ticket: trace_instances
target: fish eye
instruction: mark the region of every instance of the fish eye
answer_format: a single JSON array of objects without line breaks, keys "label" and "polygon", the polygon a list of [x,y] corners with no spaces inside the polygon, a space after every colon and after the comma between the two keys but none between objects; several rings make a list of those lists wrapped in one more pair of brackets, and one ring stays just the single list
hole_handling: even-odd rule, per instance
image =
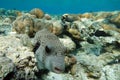
[{"label": "fish eye", "polygon": [[51,51],[51,50],[47,45],[45,48],[45,50],[47,53],[48,55]]},{"label": "fish eye", "polygon": [[40,42],[37,42],[34,47],[33,50],[34,54],[39,47],[40,45]]}]

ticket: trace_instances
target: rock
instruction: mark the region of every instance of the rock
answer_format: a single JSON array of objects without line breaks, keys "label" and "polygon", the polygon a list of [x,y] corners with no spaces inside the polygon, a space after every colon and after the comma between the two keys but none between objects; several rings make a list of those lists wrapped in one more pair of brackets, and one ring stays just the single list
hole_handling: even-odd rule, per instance
[{"label": "rock", "polygon": [[49,14],[45,14],[44,17],[46,20],[51,20],[52,19],[50,15]]},{"label": "rock", "polygon": [[[35,64],[35,60],[32,58],[34,57],[28,56],[27,57],[19,60],[16,64],[17,70],[16,79],[22,79],[22,78],[26,80],[31,79],[36,79],[35,73],[34,72]],[[24,74],[24,75],[23,76],[23,74]]]},{"label": "rock", "polygon": [[3,18],[3,19],[0,24],[0,34],[3,35],[7,35],[11,32],[12,28],[12,21],[8,16],[7,18]]},{"label": "rock", "polygon": [[[14,73],[16,70],[15,66],[11,59],[8,58],[4,56],[0,56],[0,79],[2,80],[6,79],[4,80],[11,79],[14,75]],[[1,53],[0,52],[0,54],[1,54]]]},{"label": "rock", "polygon": [[32,48],[33,46],[32,47],[32,42],[28,35],[26,34],[21,34],[20,36],[21,44],[22,42],[23,46],[28,46],[26,47]]},{"label": "rock", "polygon": [[31,10],[30,13],[30,14],[34,15],[38,18],[43,18],[44,14],[44,13],[41,9],[37,8],[35,8]]},{"label": "rock", "polygon": [[[1,52],[6,53],[6,56],[11,59],[12,59],[12,61],[16,63],[18,60],[26,58],[28,56],[32,56],[33,58],[34,54],[33,56],[33,52],[31,52],[30,48],[28,48],[22,44],[24,43],[20,41],[22,40],[16,36],[18,35],[8,35],[10,36],[0,37],[1,42],[0,43],[0,51],[3,51]],[[7,39],[7,44],[6,42]]]},{"label": "rock", "polygon": [[75,57],[72,55],[71,57],[68,53],[68,56],[65,57],[66,70],[66,72],[67,72],[73,75],[75,74],[77,70],[76,67],[76,62],[77,62]]},{"label": "rock", "polygon": [[6,24],[0,24],[0,34],[5,35],[7,35],[11,32],[12,28],[11,30],[12,26],[12,25],[8,23],[4,23]]},{"label": "rock", "polygon": [[82,49],[83,49],[86,54],[93,54],[98,56],[98,54],[99,56],[102,50],[102,45],[100,44],[91,44],[87,42],[81,42]]},{"label": "rock", "polygon": [[68,37],[64,38],[60,38],[60,40],[64,45],[67,49],[68,52],[71,52],[76,49],[76,44]]},{"label": "rock", "polygon": [[10,18],[5,18],[3,22],[2,21],[2,25],[10,25],[12,22]]},{"label": "rock", "polygon": [[[74,21],[71,26],[71,28],[75,28],[79,30],[80,31],[85,28],[86,28],[86,25],[83,25],[85,24],[80,21]],[[85,22],[86,22],[86,21],[85,20]],[[88,21],[87,20],[87,22],[88,22]]]},{"label": "rock", "polygon": [[[101,78],[98,80],[107,80],[105,79],[112,80],[119,80],[119,76],[117,75],[113,75],[115,74],[116,74],[116,73],[115,69],[109,68],[111,66],[107,66],[105,71],[105,69],[104,68]],[[118,73],[119,75],[119,72]]]},{"label": "rock", "polygon": [[16,13],[17,16],[22,16],[23,13],[22,12],[17,10]]},{"label": "rock", "polygon": [[120,26],[120,19],[119,21],[120,17],[120,13],[118,12],[117,14],[112,16],[110,20],[110,22],[114,24],[119,28],[120,28],[119,24]]},{"label": "rock", "polygon": [[1,15],[5,15],[6,9],[2,8],[0,8],[0,13]]},{"label": "rock", "polygon": [[113,52],[109,53],[111,52],[107,52],[102,55],[101,54],[98,58],[99,60],[103,60],[104,61],[103,64],[106,65],[111,65],[118,64],[120,59],[119,56],[120,56],[119,51],[113,50]]},{"label": "rock", "polygon": [[61,19],[62,21],[63,22],[68,21],[66,22],[71,22],[75,21],[80,20],[80,17],[77,15],[67,14],[63,14]]},{"label": "rock", "polygon": [[[0,37],[1,42],[0,40],[0,48],[1,52],[5,53],[6,56],[10,59],[12,60],[16,67],[16,71],[14,75],[15,76],[11,78],[14,80],[21,79],[27,79],[25,80],[32,79],[36,79],[36,76],[34,70],[35,72],[36,63],[35,65],[36,61],[34,57],[34,54],[28,46],[27,48],[25,44],[27,43],[22,42],[21,41],[21,37],[23,36],[13,35],[8,35],[10,36]],[[24,45],[22,44],[24,43]],[[3,60],[5,60],[4,58]]]},{"label": "rock", "polygon": [[72,65],[76,63],[76,58],[74,56],[67,54],[69,55],[65,56],[65,62],[67,66]]},{"label": "rock", "polygon": [[[76,56],[77,62],[81,64],[82,65],[86,65],[87,69],[91,71],[100,71],[103,66],[103,64],[101,60],[98,64],[99,59],[97,58],[98,57],[92,54],[86,55],[82,53],[80,54],[78,55],[80,56]],[[92,62],[90,61],[88,60],[92,60]]]},{"label": "rock", "polygon": [[100,37],[101,41],[104,43],[109,43],[110,44],[116,41],[116,38],[112,37]]},{"label": "rock", "polygon": [[97,13],[92,13],[94,14],[94,18],[97,20],[102,19],[107,19],[111,18],[112,15],[113,17],[113,13],[111,12],[95,12]]},{"label": "rock", "polygon": [[[117,75],[113,75],[116,74],[116,72],[116,71],[119,71],[117,72],[118,74],[120,71],[118,70],[117,70],[116,69],[118,69],[119,64],[119,60],[120,60],[119,56],[120,56],[119,51],[115,51],[117,50],[113,51],[112,53],[104,53],[102,54],[98,57],[94,56],[96,55],[90,55],[92,54],[87,55],[83,52],[84,53],[78,52],[79,57],[77,56],[76,55],[77,63],[78,63],[77,66],[79,63],[84,67],[81,67],[81,69],[84,69],[87,73],[87,79],[89,76],[89,79],[94,79],[92,80],[96,79],[101,80],[106,80],[106,78],[109,80],[119,80],[119,76]],[[113,66],[114,66],[118,67],[115,69],[114,68]],[[109,66],[109,71],[108,69]],[[112,79],[111,77],[112,75]],[[79,66],[80,67],[80,64]]]},{"label": "rock", "polygon": [[67,31],[71,34],[72,34],[72,35],[74,38],[79,40],[80,38],[80,32],[76,29],[72,29],[72,28]]},{"label": "rock", "polygon": [[13,16],[17,17],[19,14],[17,13],[21,11],[16,10],[6,10],[5,15],[9,16]]},{"label": "rock", "polygon": [[50,72],[48,76],[44,76],[44,78],[42,79],[47,80],[62,80],[63,79],[61,75],[62,74],[58,74],[51,72]]},{"label": "rock", "polygon": [[106,75],[105,78],[109,80],[119,80],[120,78],[119,74],[120,76],[120,70],[119,72],[120,66],[119,64],[114,64],[116,65],[109,66],[109,65],[104,67],[103,70],[104,74]]},{"label": "rock", "polygon": [[92,13],[86,13],[79,15],[81,19],[82,18],[93,18],[94,20],[94,17]]},{"label": "rock", "polygon": [[61,23],[61,21],[57,20],[59,21],[54,21],[53,24],[53,29],[52,33],[54,33],[56,35],[60,35],[63,31],[63,27]]},{"label": "rock", "polygon": [[110,24],[101,24],[102,28],[105,30],[109,30],[116,31],[120,33],[120,29],[115,26],[116,25]]},{"label": "rock", "polygon": [[[90,19],[85,18],[81,18],[81,21],[75,21],[73,22],[68,30],[74,37],[76,39],[80,40],[84,40],[88,38],[90,36],[88,35],[95,32],[93,32],[94,30],[93,31],[94,28],[91,29],[91,25],[92,27],[93,23],[95,23],[95,22]],[[96,30],[96,25],[95,28]],[[98,23],[96,23],[96,24],[97,24]]]},{"label": "rock", "polygon": [[16,18],[15,16],[14,16],[10,16],[7,18],[10,18],[11,22],[12,24],[13,22]]}]

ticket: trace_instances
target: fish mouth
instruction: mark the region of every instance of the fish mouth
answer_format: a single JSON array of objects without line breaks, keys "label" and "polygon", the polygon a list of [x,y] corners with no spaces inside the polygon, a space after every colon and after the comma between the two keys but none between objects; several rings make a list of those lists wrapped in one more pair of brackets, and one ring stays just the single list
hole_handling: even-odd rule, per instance
[{"label": "fish mouth", "polygon": [[54,72],[59,74],[60,73],[64,72],[63,71],[63,70],[57,67],[54,67]]}]

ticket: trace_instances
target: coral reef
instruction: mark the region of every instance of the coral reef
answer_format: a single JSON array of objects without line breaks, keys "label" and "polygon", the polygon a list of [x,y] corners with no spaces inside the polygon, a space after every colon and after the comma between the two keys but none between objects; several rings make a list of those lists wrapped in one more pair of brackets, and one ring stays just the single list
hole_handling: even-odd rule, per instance
[{"label": "coral reef", "polygon": [[[72,14],[54,15],[50,16],[49,14],[45,14],[41,9],[35,8],[29,12],[25,12],[16,10],[12,10],[0,9],[0,48],[0,80],[55,80],[120,80],[120,31],[119,27],[120,21],[119,22],[120,15],[120,11],[106,12],[96,12],[80,14]],[[58,60],[59,63],[59,61],[57,57],[64,52],[67,53],[64,57],[60,63],[64,62],[64,66],[65,68],[64,73],[58,73],[60,74],[55,73],[50,69],[49,68],[50,71],[43,70],[39,70],[37,64],[35,64],[41,60],[34,58],[40,56],[39,52],[43,50],[43,54],[45,50],[50,51],[53,53],[46,56],[53,56],[52,54],[57,52],[60,53],[55,57],[49,57],[51,59],[47,59],[45,60],[48,64],[52,59],[52,63],[53,62]],[[51,34],[58,37],[57,40],[53,38],[52,41],[50,36]],[[61,43],[62,47],[56,44],[57,43]],[[45,47],[45,43],[46,44],[49,45],[46,49]],[[46,32],[42,29],[46,29],[49,33]],[[36,32],[41,31],[41,35]],[[33,37],[38,34],[38,38]],[[35,57],[35,53],[39,54]],[[43,66],[39,63],[39,67]],[[45,34],[49,34],[46,37]],[[37,42],[34,42],[36,38]],[[40,35],[43,37],[41,39]],[[43,42],[40,44],[41,40]],[[40,46],[44,46],[44,47],[38,47]],[[59,46],[59,47],[56,48],[56,46]],[[58,67],[57,70],[59,70]]]}]

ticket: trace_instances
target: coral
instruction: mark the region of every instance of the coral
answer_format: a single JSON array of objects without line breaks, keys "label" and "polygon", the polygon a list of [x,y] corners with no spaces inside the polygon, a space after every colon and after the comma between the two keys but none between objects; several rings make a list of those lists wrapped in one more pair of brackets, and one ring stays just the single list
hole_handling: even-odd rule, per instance
[{"label": "coral", "polygon": [[52,22],[45,21],[41,19],[34,19],[34,32],[36,32],[45,28],[46,29],[48,29],[51,33],[53,30],[53,26]]},{"label": "coral", "polygon": [[17,16],[17,12],[16,14],[17,10],[7,10],[5,13],[5,15],[10,16]]},{"label": "coral", "polygon": [[113,13],[109,12],[100,12],[96,13],[93,14],[95,14],[94,17],[96,20],[103,19],[107,19],[111,18],[112,15],[113,17]]},{"label": "coral", "polygon": [[66,72],[68,70],[70,74],[74,75],[76,72],[76,62],[77,62],[75,57],[73,56],[72,56],[68,55],[70,56],[65,56],[65,60],[66,68]]},{"label": "coral", "polygon": [[[9,57],[1,56],[0,54],[0,79],[3,80],[7,80],[11,78],[11,76],[12,78],[14,74],[12,73],[14,73],[16,69],[14,64],[11,59],[7,58]],[[1,51],[0,53],[1,55]],[[11,74],[11,75],[10,76],[10,74]]]},{"label": "coral", "polygon": [[[4,73],[4,77],[8,78],[4,80],[9,80],[9,79],[14,80],[26,79],[26,80],[30,79],[34,80],[32,79],[36,79],[36,77],[34,73],[36,66],[36,61],[34,57],[34,53],[33,52],[32,53],[30,49],[23,45],[24,42],[22,42],[23,40],[21,41],[18,37],[18,35],[21,39],[21,35],[20,37],[18,34],[16,39],[16,34],[14,35],[2,37],[0,37],[0,40],[2,40],[0,43],[0,62],[1,66],[0,64],[1,67],[2,65],[4,67],[1,69],[2,68],[0,67],[0,72],[2,71],[1,70],[4,71],[6,72],[2,72],[3,75]],[[14,73],[11,76],[11,74],[6,77],[7,73],[8,75],[8,71],[9,73],[12,72]],[[3,56],[6,55],[6,57],[1,57],[1,52],[4,53]],[[1,74],[0,74],[0,78],[1,78]],[[14,71],[15,68],[15,73]],[[7,40],[7,44],[6,42]],[[14,66],[13,64],[14,62]],[[1,79],[3,80],[5,79]],[[4,69],[6,70],[3,70]],[[12,79],[11,78],[12,76]]]},{"label": "coral", "polygon": [[22,16],[22,12],[18,11],[16,11],[17,16]]},{"label": "coral", "polygon": [[51,20],[52,19],[50,15],[49,14],[45,14],[44,17],[46,20]]},{"label": "coral", "polygon": [[54,33],[56,35],[60,35],[63,31],[63,27],[61,23],[61,21],[57,20],[59,21],[54,21],[53,24],[53,29],[52,33]]},{"label": "coral", "polygon": [[71,28],[67,31],[72,34],[72,36],[76,39],[80,39],[80,33],[77,29],[73,29]]},{"label": "coral", "polygon": [[32,42],[27,34],[22,34],[18,37],[20,37],[21,43],[24,45],[22,46],[26,46],[30,48],[31,48],[31,51],[33,47]]},{"label": "coral", "polygon": [[107,24],[103,24],[101,25],[104,30],[111,30],[115,31],[120,32],[120,29],[113,25]]},{"label": "coral", "polygon": [[0,34],[4,35],[8,35],[11,31],[12,25],[11,26],[12,22],[10,18],[6,18],[1,22],[0,27]]},{"label": "coral", "polygon": [[120,28],[120,13],[116,13],[118,14],[112,16],[110,20],[110,22],[114,24],[119,28]]},{"label": "coral", "polygon": [[13,21],[9,18],[5,18],[3,22],[1,23],[4,25],[10,25],[12,22]]},{"label": "coral", "polygon": [[80,18],[94,18],[93,14],[91,13],[85,13],[80,15],[79,14]]},{"label": "coral", "polygon": [[17,17],[17,18],[13,23],[13,31],[15,31],[19,34],[28,34],[30,38],[31,37],[34,37],[35,33],[38,31],[43,29],[44,28],[48,29],[51,33],[53,30],[53,24],[50,22],[46,21],[42,19],[38,19],[34,17],[36,16],[31,15],[27,13],[28,14],[25,14],[21,16]]},{"label": "coral", "polygon": [[76,49],[76,44],[70,39],[72,38],[66,37],[64,38],[60,38],[60,40],[64,45],[67,49],[68,54],[70,52],[71,52]]},{"label": "coral", "polygon": [[16,17],[14,16],[10,16],[7,18],[10,18],[12,22],[12,24],[15,19],[16,21]]},{"label": "coral", "polygon": [[1,15],[5,15],[6,9],[2,8],[0,8],[0,13]]},{"label": "coral", "polygon": [[68,22],[72,22],[78,20],[80,20],[80,17],[77,15],[67,14],[63,14],[61,19],[63,23],[64,22],[67,21]]},{"label": "coral", "polygon": [[23,15],[18,17],[17,18],[13,23],[13,31],[15,31],[20,34],[21,33],[22,34],[26,33],[27,34],[31,37],[35,36],[34,35],[33,27],[34,29],[33,24],[33,18],[27,14]]},{"label": "coral", "polygon": [[34,15],[38,18],[43,18],[44,14],[44,13],[41,9],[37,8],[35,8],[31,10],[30,13],[30,14]]}]

